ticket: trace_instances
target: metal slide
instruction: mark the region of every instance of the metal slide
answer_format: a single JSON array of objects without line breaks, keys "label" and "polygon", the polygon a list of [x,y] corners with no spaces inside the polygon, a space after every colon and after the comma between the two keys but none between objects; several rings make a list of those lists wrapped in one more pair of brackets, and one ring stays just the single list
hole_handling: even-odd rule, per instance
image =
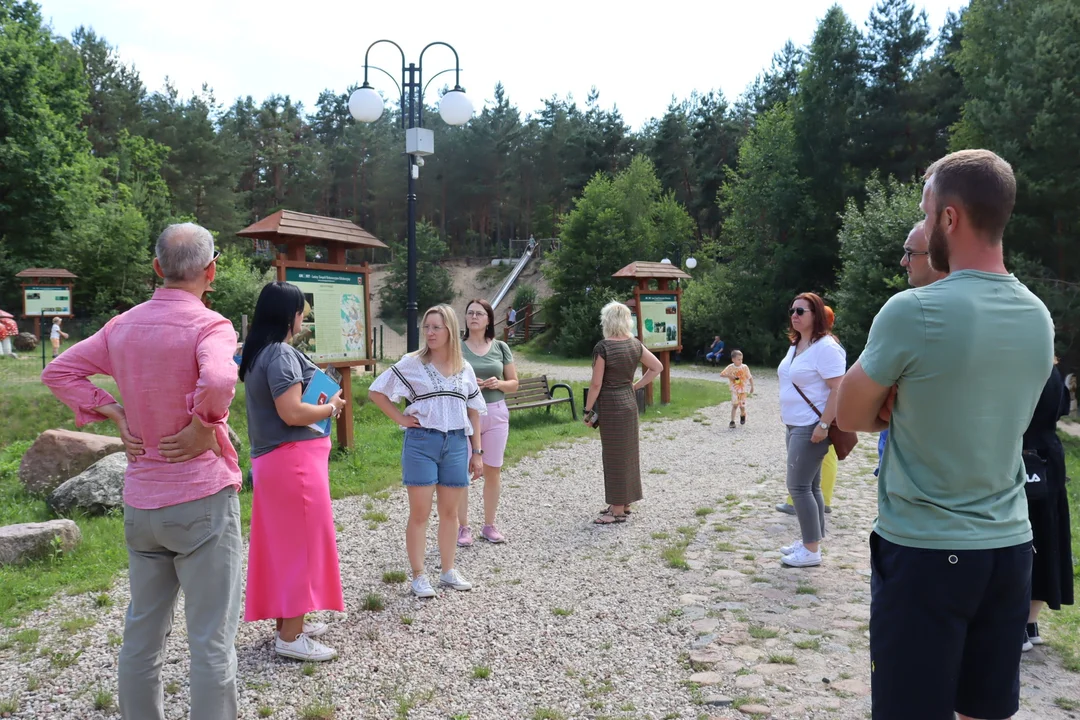
[{"label": "metal slide", "polygon": [[526,248],[521,257],[490,303],[493,309],[497,310],[500,304],[505,298],[516,281],[534,255],[538,243],[534,239]]}]

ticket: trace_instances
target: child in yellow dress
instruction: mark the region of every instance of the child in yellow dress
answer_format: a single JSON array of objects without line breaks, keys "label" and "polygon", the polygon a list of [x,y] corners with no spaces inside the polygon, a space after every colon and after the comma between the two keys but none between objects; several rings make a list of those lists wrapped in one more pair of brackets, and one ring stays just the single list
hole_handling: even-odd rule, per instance
[{"label": "child in yellow dress", "polygon": [[740,424],[746,424],[746,408],[747,388],[749,388],[749,393],[753,393],[754,384],[752,375],[748,367],[742,363],[743,353],[739,350],[733,350],[731,354],[732,363],[721,372],[721,376],[728,380],[731,392],[731,420],[729,424],[729,429],[734,429],[736,414],[740,414]]}]

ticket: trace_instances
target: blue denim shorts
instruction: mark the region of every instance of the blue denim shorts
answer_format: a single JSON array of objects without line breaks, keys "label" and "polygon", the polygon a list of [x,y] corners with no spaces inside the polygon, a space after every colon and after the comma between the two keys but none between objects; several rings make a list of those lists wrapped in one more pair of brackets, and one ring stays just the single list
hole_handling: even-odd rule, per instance
[{"label": "blue denim shorts", "polygon": [[447,433],[427,428],[406,428],[402,453],[402,476],[404,485],[420,487],[438,485],[449,487],[469,487],[469,451],[465,430],[453,430]]}]

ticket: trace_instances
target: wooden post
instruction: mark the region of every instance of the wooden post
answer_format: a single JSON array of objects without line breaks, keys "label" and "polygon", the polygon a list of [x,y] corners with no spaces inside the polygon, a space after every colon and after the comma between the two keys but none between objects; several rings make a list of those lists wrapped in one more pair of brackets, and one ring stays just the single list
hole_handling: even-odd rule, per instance
[{"label": "wooden post", "polygon": [[663,351],[660,358],[663,368],[660,375],[661,385],[661,403],[666,405],[671,403],[671,380],[670,376],[671,364],[671,351]]},{"label": "wooden post", "polygon": [[354,438],[352,386],[352,367],[343,367],[342,372],[342,396],[346,402],[343,410],[337,420],[337,432],[338,446],[342,448],[352,448],[354,444]]},{"label": "wooden post", "polygon": [[528,343],[530,337],[531,313],[531,303],[525,307],[525,330],[524,339],[525,343]]}]

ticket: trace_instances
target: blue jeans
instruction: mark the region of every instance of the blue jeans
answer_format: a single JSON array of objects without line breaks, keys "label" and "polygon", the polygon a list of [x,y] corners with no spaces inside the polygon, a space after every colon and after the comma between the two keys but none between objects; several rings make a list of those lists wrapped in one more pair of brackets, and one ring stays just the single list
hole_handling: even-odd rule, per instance
[{"label": "blue jeans", "polygon": [[719,360],[723,350],[719,350],[715,352],[708,352],[705,357],[709,361],[715,360]]},{"label": "blue jeans", "polygon": [[449,487],[469,487],[469,473],[468,469],[469,453],[467,438],[463,429],[453,430],[447,433],[427,428],[406,428],[402,453],[402,476],[404,485],[420,487],[438,485]]}]

